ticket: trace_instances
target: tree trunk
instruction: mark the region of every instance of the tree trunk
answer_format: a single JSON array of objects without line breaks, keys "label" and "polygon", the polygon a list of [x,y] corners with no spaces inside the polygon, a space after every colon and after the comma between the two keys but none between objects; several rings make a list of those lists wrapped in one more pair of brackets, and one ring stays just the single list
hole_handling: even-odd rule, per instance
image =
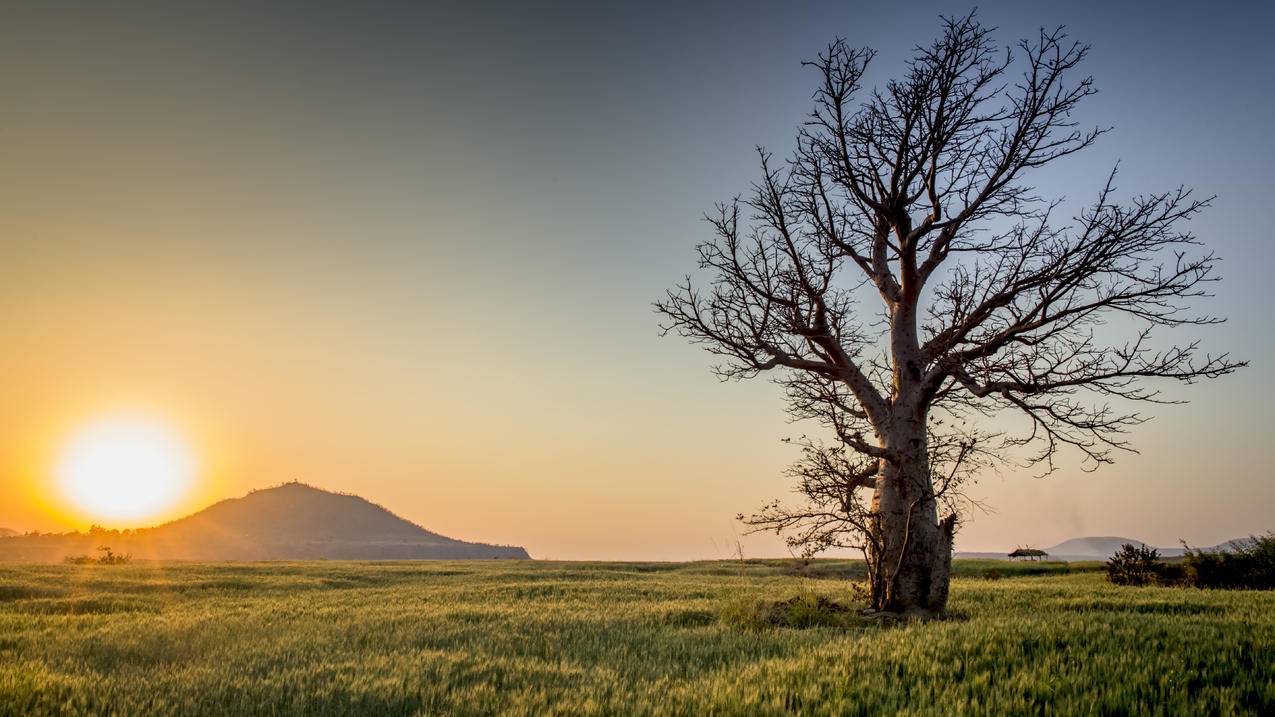
[{"label": "tree trunk", "polygon": [[955,516],[949,516],[940,521],[928,460],[928,450],[923,421],[904,421],[882,436],[883,442],[904,457],[898,462],[883,461],[874,499],[874,511],[878,517],[880,533],[876,542],[878,554],[873,562],[879,572],[879,594],[873,597],[876,608],[891,612],[929,617],[940,616],[945,612],[950,578],[950,563]]},{"label": "tree trunk", "polygon": [[882,460],[873,503],[879,534],[873,544],[879,555],[871,562],[879,573],[874,583],[874,606],[890,612],[931,617],[941,616],[945,612],[949,586],[951,553],[955,516],[949,516],[940,522],[930,467],[927,425],[928,400],[922,392],[924,359],[917,339],[916,310],[917,305],[914,256],[901,258],[902,296],[892,312],[890,332],[893,369],[892,413],[874,426],[881,446],[893,456]]}]

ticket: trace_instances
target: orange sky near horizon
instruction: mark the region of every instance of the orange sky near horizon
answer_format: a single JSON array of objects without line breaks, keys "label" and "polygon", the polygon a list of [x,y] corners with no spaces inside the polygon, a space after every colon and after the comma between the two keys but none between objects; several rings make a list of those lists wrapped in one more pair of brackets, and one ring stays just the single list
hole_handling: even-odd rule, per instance
[{"label": "orange sky near horizon", "polygon": [[[801,64],[835,35],[879,49],[877,82],[898,73],[913,45],[931,38],[944,3],[754,7],[644,4],[471,7],[308,5],[67,5],[51,2],[0,7],[0,353],[0,528],[77,530],[99,521],[59,494],[53,470],[69,436],[91,420],[124,411],[154,415],[190,441],[200,467],[193,489],[163,514],[107,527],[150,525],[259,488],[295,480],[364,497],[436,532],[467,540],[524,546],[536,559],[728,559],[739,539],[750,557],[788,554],[775,536],[745,536],[735,516],[792,493],[783,468],[798,456],[780,439],[818,430],[785,421],[781,391],[763,379],[722,384],[710,374],[711,356],[675,337],[660,338],[651,303],[695,266],[693,245],[708,236],[702,213],[756,180],[755,144],[785,154],[810,104],[812,75]],[[1190,405],[1155,407],[1153,420],[1130,435],[1140,452],[1089,475],[1072,456],[1048,479],[1010,469],[984,477],[971,492],[994,512],[972,514],[956,538],[960,550],[993,551],[1087,535],[1121,535],[1171,547],[1181,538],[1202,545],[1275,528],[1273,335],[1264,328],[1275,247],[1250,219],[1267,200],[1272,98],[1263,32],[1271,10],[1166,9],[1154,17],[1124,17],[1147,30],[1130,37],[1112,17],[1129,9],[1005,3],[979,9],[1007,41],[1059,23],[1095,46],[1090,67],[1101,89],[1081,123],[1116,126],[1095,148],[1038,179],[1043,195],[1089,198],[1120,158],[1122,192],[1155,191],[1184,182],[1221,198],[1192,228],[1224,257],[1224,279],[1206,308],[1232,320],[1197,332],[1210,348],[1252,360],[1252,367],[1217,382],[1171,390]],[[1179,51],[1202,38],[1232,38],[1197,57]]]}]

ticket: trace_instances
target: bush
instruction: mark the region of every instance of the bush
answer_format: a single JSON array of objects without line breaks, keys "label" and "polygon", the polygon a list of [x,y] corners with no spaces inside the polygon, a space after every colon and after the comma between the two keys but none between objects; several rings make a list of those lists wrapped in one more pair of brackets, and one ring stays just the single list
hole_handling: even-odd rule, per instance
[{"label": "bush", "polygon": [[131,562],[131,555],[127,554],[115,554],[108,545],[97,548],[102,555],[96,558],[89,555],[71,556],[64,557],[64,562],[68,564],[81,565],[90,565],[94,564],[103,565],[112,565],[127,564]]},{"label": "bush", "polygon": [[1106,564],[1109,581],[1121,585],[1175,585],[1223,589],[1275,589],[1275,532],[1232,543],[1229,550],[1209,551],[1192,549],[1184,544],[1186,550],[1181,564],[1166,564],[1159,559],[1158,551],[1151,547],[1125,544]]},{"label": "bush", "polygon": [[1162,563],[1158,566],[1157,581],[1160,585],[1173,586],[1186,586],[1190,584],[1186,576],[1185,564],[1179,562],[1172,563]]},{"label": "bush", "polygon": [[1119,585],[1150,585],[1159,583],[1165,567],[1160,560],[1158,550],[1144,545],[1136,546],[1126,543],[1106,562],[1107,578],[1113,583]]},{"label": "bush", "polygon": [[786,600],[766,601],[744,593],[733,595],[723,603],[720,614],[722,622],[733,627],[752,630],[780,627],[800,629],[816,627],[848,627],[861,622],[853,608],[807,589]]},{"label": "bush", "polygon": [[1268,533],[1262,536],[1255,536],[1235,543],[1232,550],[1225,552],[1209,552],[1187,547],[1184,562],[1185,582],[1196,587],[1232,589],[1275,589],[1275,533]]}]

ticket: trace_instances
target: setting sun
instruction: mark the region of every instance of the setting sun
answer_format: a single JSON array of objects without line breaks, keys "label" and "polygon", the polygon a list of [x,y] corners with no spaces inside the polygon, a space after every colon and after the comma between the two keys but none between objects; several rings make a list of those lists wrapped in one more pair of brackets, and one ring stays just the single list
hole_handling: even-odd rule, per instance
[{"label": "setting sun", "polygon": [[171,507],[188,490],[194,474],[195,462],[186,442],[174,431],[164,424],[145,418],[129,416],[102,419],[85,426],[73,435],[63,450],[57,471],[62,491],[80,509],[93,516],[105,519],[126,520],[151,517]]}]

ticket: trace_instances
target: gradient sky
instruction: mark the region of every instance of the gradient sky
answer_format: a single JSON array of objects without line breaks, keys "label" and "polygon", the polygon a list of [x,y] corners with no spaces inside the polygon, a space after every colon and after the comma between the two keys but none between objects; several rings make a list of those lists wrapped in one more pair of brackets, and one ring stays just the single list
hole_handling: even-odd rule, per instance
[{"label": "gradient sky", "polygon": [[[131,409],[162,416],[194,442],[202,467],[198,488],[164,518],[291,478],[362,495],[434,530],[466,539],[525,545],[535,558],[664,559],[728,557],[741,530],[732,517],[791,491],[780,470],[796,455],[779,440],[804,430],[785,423],[779,389],[763,380],[722,385],[709,373],[710,356],[674,337],[659,339],[651,302],[694,266],[693,244],[707,236],[702,213],[756,179],[754,144],[785,154],[809,105],[815,77],[800,65],[836,35],[879,50],[872,81],[898,74],[912,47],[935,36],[939,12],[967,10],[947,3],[579,4],[255,4],[9,2],[0,6],[0,523],[20,530],[83,528],[89,521],[57,496],[50,470],[68,433],[95,416]],[[1072,458],[1051,478],[1010,471],[985,477],[974,491],[994,512],[974,514],[957,539],[960,550],[993,550],[1087,535],[1124,535],[1163,545],[1206,544],[1275,527],[1271,297],[1275,249],[1269,234],[1275,65],[1267,51],[1273,11],[1262,3],[1011,3],[980,3],[980,14],[1005,43],[1058,23],[1095,47],[1087,67],[1100,88],[1081,120],[1116,127],[1096,147],[1038,178],[1045,194],[1088,199],[1117,158],[1128,193],[1191,185],[1220,199],[1192,228],[1223,256],[1223,281],[1207,308],[1232,320],[1201,333],[1209,346],[1253,361],[1241,374],[1172,393],[1192,404],[1165,407],[1132,437],[1142,451],[1090,475]],[[779,540],[742,537],[748,555],[783,555]]]}]

